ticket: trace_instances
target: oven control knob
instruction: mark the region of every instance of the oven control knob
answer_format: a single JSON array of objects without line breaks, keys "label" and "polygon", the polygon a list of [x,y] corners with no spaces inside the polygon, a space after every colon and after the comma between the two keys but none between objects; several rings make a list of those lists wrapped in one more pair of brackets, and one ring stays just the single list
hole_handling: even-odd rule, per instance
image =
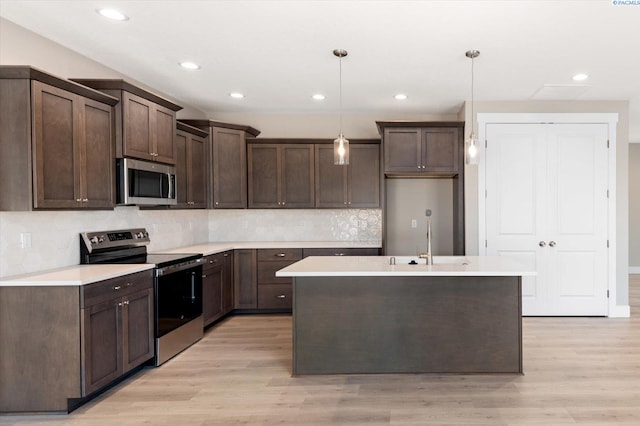
[{"label": "oven control knob", "polygon": [[104,235],[103,237],[102,235],[98,237],[98,242],[101,243],[105,241]]},{"label": "oven control knob", "polygon": [[95,237],[90,238],[90,242],[93,244],[97,244],[99,242],[98,237],[94,236]]},{"label": "oven control knob", "polygon": [[140,239],[145,238],[146,234],[145,236],[146,233],[141,231],[141,232],[136,233],[136,238]]}]

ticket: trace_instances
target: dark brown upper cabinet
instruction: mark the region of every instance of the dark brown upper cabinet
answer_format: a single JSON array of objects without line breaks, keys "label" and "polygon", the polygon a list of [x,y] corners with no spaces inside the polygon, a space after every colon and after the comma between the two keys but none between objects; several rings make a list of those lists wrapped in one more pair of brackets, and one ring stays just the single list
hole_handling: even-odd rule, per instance
[{"label": "dark brown upper cabinet", "polygon": [[187,119],[179,121],[209,132],[209,140],[207,157],[211,165],[208,169],[208,178],[209,186],[212,190],[209,207],[216,208],[247,208],[247,169],[246,140],[247,136],[256,136],[260,134],[258,130],[248,126],[225,123],[208,120]]},{"label": "dark brown upper cabinet", "polygon": [[316,199],[315,206],[319,208],[380,208],[380,145],[376,143],[366,143],[360,144],[350,143],[350,162],[348,166],[334,165],[333,144],[315,144],[315,151]]},{"label": "dark brown upper cabinet", "polygon": [[175,132],[176,126],[176,112],[183,108],[170,101],[146,90],[120,79],[73,79],[73,81],[103,92],[120,100],[119,104],[116,110],[116,154],[118,158],[127,157],[170,164],[175,164],[176,160]]},{"label": "dark brown upper cabinet", "polygon": [[105,94],[66,80],[61,79],[28,66],[0,66],[0,116],[0,210],[65,209],[112,209],[115,203],[114,174],[114,106],[119,100]]},{"label": "dark brown upper cabinet", "polygon": [[248,143],[248,208],[314,208],[314,146],[310,144],[266,144],[256,143]]},{"label": "dark brown upper cabinet", "polygon": [[207,208],[207,169],[209,165],[207,161],[207,150],[206,146],[208,138],[208,134],[200,129],[190,126],[177,121],[176,140],[176,171],[177,205],[171,207],[180,209],[191,208]]},{"label": "dark brown upper cabinet", "polygon": [[454,176],[460,172],[461,165],[459,161],[463,148],[462,140],[463,134],[461,123],[436,123],[430,124],[417,122],[377,122],[379,128],[383,137],[384,153],[384,172],[389,175],[413,175]]}]

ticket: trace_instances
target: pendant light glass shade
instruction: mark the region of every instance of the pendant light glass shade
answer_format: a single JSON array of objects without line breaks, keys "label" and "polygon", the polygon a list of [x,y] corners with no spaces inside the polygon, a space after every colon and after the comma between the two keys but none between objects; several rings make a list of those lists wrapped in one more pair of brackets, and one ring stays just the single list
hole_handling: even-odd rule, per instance
[{"label": "pendant light glass shade", "polygon": [[478,152],[477,139],[475,131],[474,99],[474,59],[479,56],[480,52],[477,50],[470,50],[465,53],[466,57],[471,58],[471,127],[468,139],[465,142],[465,158],[466,164],[478,164]]},{"label": "pendant light glass shade", "polygon": [[342,130],[342,78],[341,63],[343,57],[347,56],[348,52],[343,49],[334,49],[333,54],[339,58],[339,91],[340,113],[340,132],[338,137],[334,141],[334,165],[349,165],[349,141],[344,136]]},{"label": "pendant light glass shade", "polygon": [[345,138],[341,132],[340,135],[334,141],[334,165],[349,165],[349,140]]}]

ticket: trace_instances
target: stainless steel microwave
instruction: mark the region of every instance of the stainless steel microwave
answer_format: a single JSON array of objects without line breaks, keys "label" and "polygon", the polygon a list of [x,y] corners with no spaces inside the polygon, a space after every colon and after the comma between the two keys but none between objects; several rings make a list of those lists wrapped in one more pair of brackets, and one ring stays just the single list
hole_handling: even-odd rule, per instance
[{"label": "stainless steel microwave", "polygon": [[122,159],[117,159],[116,165],[117,169],[117,180],[116,184],[117,196],[117,204],[124,205],[173,205],[177,204],[176,192],[176,176],[175,167],[168,165],[132,159],[126,158]]}]

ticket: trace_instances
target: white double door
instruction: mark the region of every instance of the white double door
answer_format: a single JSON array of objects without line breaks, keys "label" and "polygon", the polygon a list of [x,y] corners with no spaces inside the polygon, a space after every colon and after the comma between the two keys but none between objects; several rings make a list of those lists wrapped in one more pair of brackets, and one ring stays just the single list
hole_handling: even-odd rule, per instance
[{"label": "white double door", "polygon": [[486,124],[485,182],[486,188],[486,254],[510,256],[535,269],[538,276],[523,278],[523,315],[575,316],[608,315],[607,287],[608,159],[608,124]]}]

